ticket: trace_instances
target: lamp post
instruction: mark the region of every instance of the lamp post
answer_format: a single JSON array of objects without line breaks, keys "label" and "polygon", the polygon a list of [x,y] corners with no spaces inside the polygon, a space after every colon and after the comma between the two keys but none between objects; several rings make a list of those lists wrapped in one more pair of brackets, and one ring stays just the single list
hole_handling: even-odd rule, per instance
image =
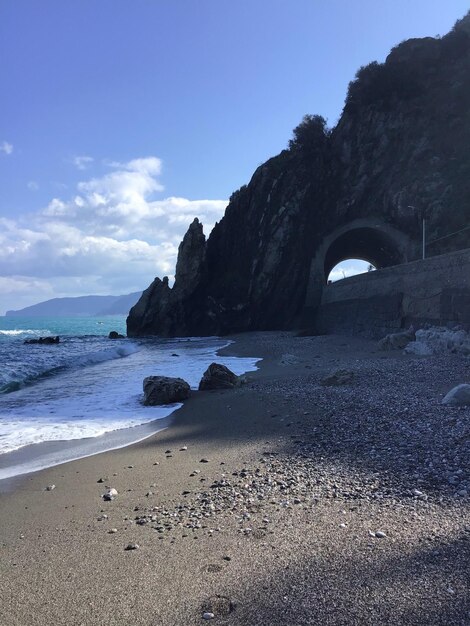
[{"label": "lamp post", "polygon": [[[423,261],[426,258],[425,254],[426,242],[426,227],[425,214],[423,209],[422,214],[422,257]],[[408,208],[415,210],[416,210],[416,206],[408,205]]]}]

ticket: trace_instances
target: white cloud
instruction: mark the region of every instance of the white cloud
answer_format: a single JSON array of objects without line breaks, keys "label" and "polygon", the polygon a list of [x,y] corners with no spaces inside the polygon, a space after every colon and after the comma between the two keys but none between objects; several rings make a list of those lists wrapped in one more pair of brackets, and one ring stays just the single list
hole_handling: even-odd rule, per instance
[{"label": "white cloud", "polygon": [[93,157],[87,156],[75,156],[72,160],[73,164],[80,170],[84,170],[88,168],[93,162],[94,161]]},{"label": "white cloud", "polygon": [[13,151],[13,145],[4,140],[0,144],[0,152],[4,152],[6,155],[10,155]]},{"label": "white cloud", "polygon": [[103,176],[82,180],[77,186],[76,193],[69,198],[55,197],[43,208],[32,214],[14,219],[0,218],[0,281],[0,300],[2,307],[10,309],[20,308],[48,298],[74,295],[123,293],[145,289],[155,276],[173,275],[178,246],[191,221],[197,216],[203,223],[206,236],[224,212],[227,200],[193,200],[177,197],[155,199],[155,195],[164,189],[158,178],[161,171],[161,161],[154,156],[132,160],[126,163],[109,163],[110,171]]}]

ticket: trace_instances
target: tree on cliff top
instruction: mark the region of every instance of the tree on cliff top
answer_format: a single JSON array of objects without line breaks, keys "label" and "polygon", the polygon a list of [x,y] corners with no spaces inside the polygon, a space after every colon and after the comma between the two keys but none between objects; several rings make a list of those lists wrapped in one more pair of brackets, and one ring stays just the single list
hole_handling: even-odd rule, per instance
[{"label": "tree on cliff top", "polygon": [[293,131],[293,138],[289,141],[288,146],[291,151],[300,151],[307,155],[310,155],[322,149],[328,137],[330,132],[327,126],[326,120],[320,115],[305,115],[300,123]]}]

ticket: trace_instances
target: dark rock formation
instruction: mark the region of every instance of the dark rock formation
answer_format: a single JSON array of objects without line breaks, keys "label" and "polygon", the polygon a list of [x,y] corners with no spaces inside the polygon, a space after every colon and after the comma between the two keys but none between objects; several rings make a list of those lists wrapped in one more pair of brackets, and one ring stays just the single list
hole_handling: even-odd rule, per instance
[{"label": "dark rock formation", "polygon": [[199,384],[199,390],[229,389],[238,386],[240,383],[239,377],[234,374],[231,370],[222,364],[212,363],[204,373]]},{"label": "dark rock formation", "polygon": [[190,387],[187,382],[180,378],[174,378],[159,376],[150,376],[145,378],[143,382],[144,400],[144,404],[148,406],[170,404],[183,401],[189,397],[190,393]]},{"label": "dark rock formation", "polygon": [[124,335],[121,334],[116,331],[110,331],[109,335],[108,336],[109,339],[117,339],[124,338]]},{"label": "dark rock formation", "polygon": [[464,230],[470,221],[470,13],[444,38],[411,39],[395,47],[383,64],[373,63],[361,69],[350,85],[342,115],[335,129],[328,130],[320,116],[307,116],[294,132],[289,148],[257,168],[249,184],[233,194],[222,220],[214,228],[207,242],[197,219],[191,225],[180,246],[174,287],[170,289],[167,279],[156,279],[128,314],[128,335],[207,335],[257,329],[295,328],[303,311],[316,308],[329,272],[343,258],[364,258],[380,268],[420,257],[421,217],[427,218],[428,256],[470,246],[470,230]]},{"label": "dark rock formation", "polygon": [[41,337],[33,339],[26,339],[23,344],[47,344],[45,345],[57,344],[61,341],[59,336],[51,337],[47,336],[49,337]]}]

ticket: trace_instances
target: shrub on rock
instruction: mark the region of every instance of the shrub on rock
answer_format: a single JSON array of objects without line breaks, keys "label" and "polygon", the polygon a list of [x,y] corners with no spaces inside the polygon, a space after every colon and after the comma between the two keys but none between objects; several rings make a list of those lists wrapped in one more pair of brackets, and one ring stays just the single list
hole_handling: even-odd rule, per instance
[{"label": "shrub on rock", "polygon": [[235,387],[240,384],[240,379],[228,368],[222,364],[212,363],[204,373],[199,385],[199,390],[227,389]]},{"label": "shrub on rock", "polygon": [[190,394],[190,387],[187,382],[180,378],[173,378],[161,376],[150,376],[145,378],[143,382],[144,400],[145,405],[150,406],[175,403],[180,402],[188,398]]}]

